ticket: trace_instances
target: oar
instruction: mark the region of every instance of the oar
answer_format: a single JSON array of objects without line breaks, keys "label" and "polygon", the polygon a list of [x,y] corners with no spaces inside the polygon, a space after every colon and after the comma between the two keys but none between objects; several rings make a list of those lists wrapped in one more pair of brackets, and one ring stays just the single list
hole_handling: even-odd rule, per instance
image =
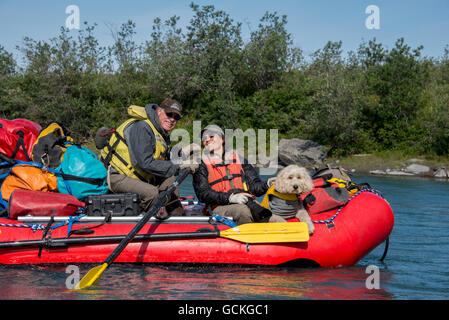
[{"label": "oar", "polygon": [[[139,234],[135,235],[132,241],[164,240],[176,240],[195,239],[214,238],[221,237],[230,239],[245,243],[268,243],[291,242],[304,242],[309,240],[309,236],[307,224],[303,222],[293,222],[289,223],[255,223],[239,225],[238,227],[231,228],[221,231],[217,229],[203,228],[195,232],[166,233],[146,234]],[[78,237],[62,238],[50,238],[35,240],[13,241],[0,243],[0,248],[7,248],[28,247],[43,246],[49,248],[80,244],[88,244],[118,242],[124,239],[127,235],[114,235],[112,236]]]},{"label": "oar", "polygon": [[142,218],[134,227],[130,232],[120,243],[109,256],[102,265],[92,268],[80,281],[76,286],[75,289],[83,289],[91,286],[95,284],[99,279],[102,274],[106,268],[112,264],[112,263],[124,249],[127,245],[142,228],[148,221],[151,217],[157,213],[164,204],[168,201],[169,197],[175,190],[178,185],[186,178],[190,171],[187,168],[180,173],[175,181],[167,190],[160,193],[156,201],[152,207]]}]

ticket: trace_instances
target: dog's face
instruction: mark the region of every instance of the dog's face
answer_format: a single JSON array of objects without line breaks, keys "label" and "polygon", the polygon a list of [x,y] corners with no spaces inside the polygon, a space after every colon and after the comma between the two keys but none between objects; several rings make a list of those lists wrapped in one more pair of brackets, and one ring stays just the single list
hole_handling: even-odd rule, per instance
[{"label": "dog's face", "polygon": [[289,165],[281,170],[278,174],[274,183],[275,187],[274,187],[277,192],[283,193],[298,194],[310,192],[313,188],[313,182],[308,172],[305,168],[295,165]]}]

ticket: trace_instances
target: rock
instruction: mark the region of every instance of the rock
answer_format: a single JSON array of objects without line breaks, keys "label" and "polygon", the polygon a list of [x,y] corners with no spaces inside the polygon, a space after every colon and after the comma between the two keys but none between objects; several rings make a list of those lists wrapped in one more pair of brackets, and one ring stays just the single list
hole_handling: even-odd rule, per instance
[{"label": "rock", "polygon": [[400,176],[412,176],[415,174],[411,173],[410,173],[398,170],[389,170],[385,173],[389,175]]},{"label": "rock", "polygon": [[445,167],[439,167],[434,170],[434,177],[437,178],[449,178],[449,174]]},{"label": "rock", "polygon": [[313,141],[309,140],[304,140],[295,138],[293,139],[281,139],[279,143],[278,154],[279,152],[279,160],[281,164],[286,165],[295,164],[303,166],[313,165],[318,164],[322,164],[326,157],[326,152],[324,151],[324,147]]},{"label": "rock", "polygon": [[378,175],[384,175],[388,174],[384,171],[380,170],[373,170],[368,172],[371,174]]},{"label": "rock", "polygon": [[383,175],[400,176],[411,176],[415,175],[412,173],[408,173],[400,170],[390,169],[386,169],[386,171],[380,170],[375,170],[369,171],[370,174],[379,175]]},{"label": "rock", "polygon": [[409,172],[415,174],[422,174],[426,173],[430,171],[430,167],[423,165],[417,164],[413,164],[409,166],[404,170],[407,172]]}]

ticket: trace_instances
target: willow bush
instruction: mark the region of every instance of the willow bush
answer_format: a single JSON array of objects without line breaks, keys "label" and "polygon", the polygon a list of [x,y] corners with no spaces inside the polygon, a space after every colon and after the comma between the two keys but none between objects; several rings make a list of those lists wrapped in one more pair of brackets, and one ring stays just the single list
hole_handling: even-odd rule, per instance
[{"label": "willow bush", "polygon": [[343,56],[342,42],[329,42],[306,59],[300,48],[293,46],[291,35],[286,31],[287,17],[273,12],[267,12],[245,42],[242,38],[242,23],[235,21],[225,12],[211,5],[201,6],[191,3],[193,15],[185,30],[178,26],[180,17],[174,16],[164,21],[159,18],[154,20],[152,32],[144,43],[138,43],[134,40],[136,24],[128,20],[116,30],[110,28],[114,43],[107,47],[101,46],[95,35],[97,25],[85,23],[78,32],[61,28],[59,35],[46,41],[37,41],[25,36],[17,50],[22,57],[22,61],[15,61],[12,54],[0,46],[0,117],[9,119],[23,117],[44,125],[55,120],[63,123],[77,140],[91,139],[97,129],[103,125],[116,126],[126,119],[126,108],[132,104],[160,103],[167,95],[177,99],[184,105],[185,115],[178,125],[191,131],[193,120],[201,120],[204,125],[212,122],[226,128],[278,129],[280,138],[300,138],[313,140],[329,147],[331,154],[341,155],[365,152],[393,150],[414,154],[448,156],[449,150],[449,46],[440,57],[422,57],[422,47],[410,48],[402,37],[389,49],[374,39],[360,44],[359,48]]}]

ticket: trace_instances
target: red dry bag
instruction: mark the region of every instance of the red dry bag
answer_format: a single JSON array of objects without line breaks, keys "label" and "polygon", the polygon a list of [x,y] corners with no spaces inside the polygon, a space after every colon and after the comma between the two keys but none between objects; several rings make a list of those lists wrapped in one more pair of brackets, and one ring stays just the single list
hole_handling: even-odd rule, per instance
[{"label": "red dry bag", "polygon": [[40,125],[30,120],[18,118],[13,120],[0,119],[0,153],[10,158],[25,161],[31,161],[32,157],[32,149],[34,144],[41,129],[42,129]]},{"label": "red dry bag", "polygon": [[7,209],[9,219],[17,219],[17,217],[29,215],[36,216],[49,216],[53,215],[58,216],[66,216],[73,215],[80,208],[84,208],[85,204],[73,196],[60,193],[36,191],[24,190],[18,189],[13,191],[9,200]]},{"label": "red dry bag", "polygon": [[315,214],[320,213],[334,209],[340,207],[344,205],[348,202],[349,198],[349,193],[346,188],[340,187],[335,183],[329,182],[326,177],[321,177],[313,179],[314,184],[314,188],[311,192],[301,195],[301,200],[303,201],[304,207],[308,212],[310,214]]}]

